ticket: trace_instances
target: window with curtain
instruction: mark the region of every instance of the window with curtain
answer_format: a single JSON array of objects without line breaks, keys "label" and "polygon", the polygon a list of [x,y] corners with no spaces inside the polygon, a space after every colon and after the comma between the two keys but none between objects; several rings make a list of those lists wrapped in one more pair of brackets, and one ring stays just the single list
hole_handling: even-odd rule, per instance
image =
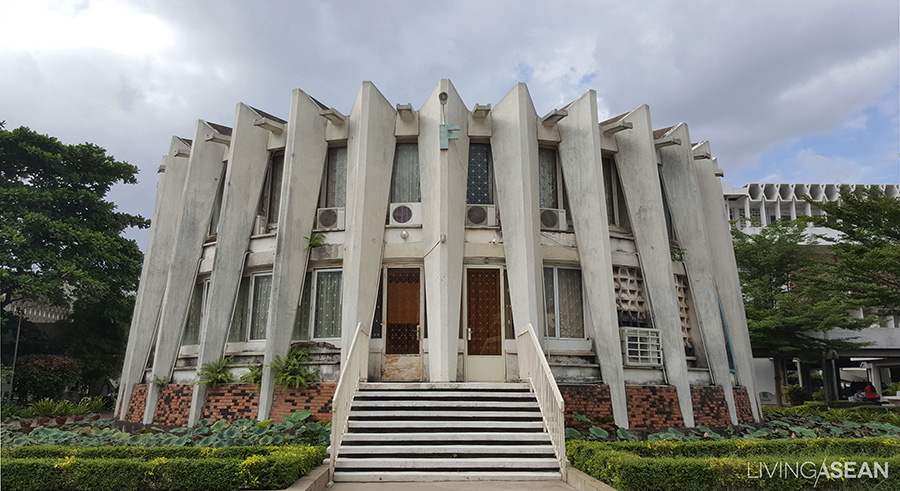
[{"label": "window with curtain", "polygon": [[272,273],[242,278],[239,288],[227,342],[244,342],[265,339],[265,334],[268,315],[268,306],[270,300]]},{"label": "window with curtain", "polygon": [[266,275],[255,275],[253,278],[253,284],[251,316],[249,335],[249,340],[260,340],[265,339],[271,290],[272,277],[271,273]]},{"label": "window with curtain", "polygon": [[478,204],[487,205],[494,204],[493,189],[493,168],[491,148],[489,143],[470,143],[469,150],[467,180],[467,204],[478,205]]},{"label": "window with curtain", "polygon": [[313,312],[313,337],[318,338],[337,338],[341,336],[342,270],[318,270],[315,275],[315,288]]},{"label": "window with curtain", "polygon": [[310,293],[313,288],[312,281],[312,272],[307,272],[305,277],[298,307],[295,318],[295,322],[291,340],[309,340],[309,320],[311,295]]},{"label": "window with curtain", "polygon": [[622,186],[618,174],[615,163],[611,157],[603,157],[602,162],[606,202],[607,206],[608,222],[611,225],[627,229],[631,227]]},{"label": "window with curtain", "polygon": [[200,326],[203,312],[204,296],[206,282],[202,283],[197,283],[193,289],[184,331],[182,341],[182,345],[186,346],[191,345],[197,345],[199,341]]},{"label": "window with curtain", "polygon": [[284,155],[284,151],[278,151],[271,154],[265,182],[258,206],[258,215],[265,216],[268,228],[276,228],[280,209],[281,190],[283,179]]},{"label": "window with curtain", "polygon": [[331,147],[328,151],[325,179],[325,185],[323,201],[322,203],[324,208],[342,208],[346,206],[347,170],[347,147]]},{"label": "window with curtain", "polygon": [[557,165],[557,153],[555,149],[545,148],[539,148],[539,178],[540,208],[559,209],[559,183]]},{"label": "window with curtain", "polygon": [[391,203],[421,202],[419,157],[417,143],[397,143],[396,148],[393,166],[391,192]]},{"label": "window with curtain", "polygon": [[544,267],[545,333],[546,337],[563,338],[584,338],[584,307],[581,272],[577,269],[550,267]]},{"label": "window with curtain", "polygon": [[247,340],[249,317],[249,312],[248,305],[250,293],[250,277],[245,277],[241,279],[234,307],[233,315],[228,337],[228,342],[243,342]]}]

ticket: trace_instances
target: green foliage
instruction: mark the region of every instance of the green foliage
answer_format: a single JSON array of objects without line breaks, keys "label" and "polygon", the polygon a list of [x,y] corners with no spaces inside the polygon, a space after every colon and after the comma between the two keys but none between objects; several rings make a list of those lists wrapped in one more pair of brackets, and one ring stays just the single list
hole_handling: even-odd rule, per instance
[{"label": "green foliage", "polygon": [[799,385],[786,385],[782,387],[783,393],[792,406],[799,406],[812,399],[812,397],[808,390]]},{"label": "green foliage", "polygon": [[[900,464],[900,441],[893,439],[837,439],[819,438],[800,440],[757,441],[736,440],[678,443],[670,441],[642,442],[592,442],[574,441],[567,444],[567,457],[576,468],[621,490],[706,490],[729,489],[781,489],[792,490],[809,489],[812,483],[806,479],[781,478],[773,479],[746,479],[748,466],[755,470],[761,461],[773,469],[776,462],[810,460],[829,463],[836,460],[863,462],[888,462],[889,469]],[[894,475],[881,480],[863,479],[840,481],[820,480],[816,489],[893,489],[900,485],[900,476]]]},{"label": "green foliage", "polygon": [[233,377],[228,367],[231,361],[231,357],[225,357],[225,358],[203,364],[198,372],[198,384],[204,386],[214,386],[219,384],[230,383],[234,381]]},{"label": "green foliage", "polygon": [[318,370],[309,370],[307,363],[309,353],[307,349],[303,348],[292,348],[284,359],[277,357],[270,365],[274,373],[276,384],[280,385],[286,388],[297,388],[301,387],[306,388],[309,384],[318,381]]},{"label": "green foliage", "polygon": [[57,416],[57,403],[53,400],[49,398],[45,398],[31,404],[31,407],[36,417],[53,417]]},{"label": "green foliage", "polygon": [[245,383],[251,383],[260,386],[262,381],[263,369],[262,365],[253,365],[249,367],[249,371],[243,374],[239,379],[240,382]]},{"label": "green foliage", "polygon": [[303,238],[307,240],[308,244],[304,250],[308,250],[308,249],[322,246],[325,242],[325,235],[321,233],[313,233],[308,237]]},{"label": "green foliage", "polygon": [[150,383],[156,386],[163,386],[169,384],[171,378],[168,376],[153,375],[152,379],[151,379]]},{"label": "green foliage", "polygon": [[845,185],[840,191],[840,200],[814,204],[825,212],[827,216],[809,217],[808,221],[840,232],[837,238],[821,237],[824,241],[830,242],[835,256],[832,281],[826,287],[831,292],[848,292],[850,297],[864,307],[880,307],[885,314],[900,314],[900,200],[885,195],[883,191],[875,187],[864,190],[852,190]]},{"label": "green foliage", "polygon": [[27,394],[37,398],[49,398],[58,396],[69,386],[79,381],[81,376],[81,368],[78,362],[70,357],[58,355],[26,355],[17,360],[15,383],[19,394]]},{"label": "green foliage", "polygon": [[5,309],[10,303],[26,300],[70,308],[72,313],[62,324],[59,334],[43,335],[29,322],[22,322],[22,341],[19,354],[53,353],[73,356],[84,366],[83,382],[99,377],[115,377],[121,369],[130,318],[143,256],[135,241],[121,236],[128,227],[146,227],[149,222],[140,216],[117,212],[114,204],[106,199],[109,189],[117,183],[136,184],[137,167],[108,156],[104,149],[89,143],[69,145],[24,127],[9,131],[0,126],[0,226],[0,314],[3,318],[4,337],[16,328],[15,314]]},{"label": "green foliage", "polygon": [[5,383],[11,383],[13,379],[14,369],[10,366],[3,364],[0,367],[0,382]]},{"label": "green foliage", "polygon": [[31,452],[5,452],[1,462],[4,490],[107,489],[235,489],[251,486],[255,489],[284,489],[319,465],[325,456],[324,447],[308,447],[246,447],[242,452],[230,452],[226,449],[194,448],[170,448],[148,449],[118,448],[83,449],[60,447],[37,447]]}]

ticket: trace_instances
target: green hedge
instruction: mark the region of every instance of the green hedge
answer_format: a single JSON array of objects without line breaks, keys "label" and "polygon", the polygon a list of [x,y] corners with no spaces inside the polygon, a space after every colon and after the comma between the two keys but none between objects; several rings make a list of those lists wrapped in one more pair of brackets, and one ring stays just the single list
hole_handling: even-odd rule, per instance
[{"label": "green hedge", "polygon": [[[68,449],[68,455],[51,447],[33,447],[31,454],[40,456],[21,457],[30,453],[19,447],[13,452],[4,451],[1,463],[4,491],[85,490],[107,489],[128,490],[235,490],[244,488],[259,489],[284,489],[319,465],[325,457],[325,449],[321,447],[237,447],[214,449],[196,447],[143,449],[131,447],[108,447]],[[256,453],[247,453],[248,449],[255,449]],[[145,450],[139,457],[136,451]],[[168,455],[162,455],[164,450],[169,450]]]},{"label": "green hedge", "polygon": [[[799,490],[812,488],[815,481],[804,477],[780,476],[769,477],[759,471],[761,463],[772,469],[777,469],[778,463],[814,461],[816,472],[823,461],[828,465],[837,460],[861,464],[887,463],[889,477],[833,480],[822,477],[816,485],[817,489],[867,490],[872,489],[900,489],[900,441],[885,439],[867,439],[856,445],[853,440],[823,439],[808,439],[787,441],[755,441],[735,440],[716,442],[643,442],[625,443],[572,441],[567,446],[567,456],[574,467],[622,491],[637,490],[709,490],[732,489]],[[865,449],[865,453],[853,453],[853,449]]]}]

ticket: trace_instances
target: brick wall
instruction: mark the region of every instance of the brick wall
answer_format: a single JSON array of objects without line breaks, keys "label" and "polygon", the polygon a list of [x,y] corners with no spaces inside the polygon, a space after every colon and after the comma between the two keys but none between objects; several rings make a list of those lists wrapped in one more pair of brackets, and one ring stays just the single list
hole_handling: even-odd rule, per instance
[{"label": "brick wall", "polygon": [[724,393],[724,389],[720,386],[692,386],[691,391],[692,403],[695,421],[695,425],[700,425],[715,428],[723,428],[731,425],[731,422]]},{"label": "brick wall", "polygon": [[741,386],[733,387],[736,409],[739,423],[753,423],[754,421],[751,405],[748,393],[746,388]]},{"label": "brick wall", "polygon": [[612,412],[609,389],[607,385],[582,384],[560,384],[559,388],[565,402],[565,426],[575,428],[584,432],[592,426],[598,426],[611,429],[611,425],[599,423],[589,424],[577,422],[573,415],[578,414],[593,420],[597,418],[612,418]]},{"label": "brick wall", "polygon": [[131,423],[141,423],[145,412],[147,393],[147,385],[134,384],[129,405],[124,420]]},{"label": "brick wall", "polygon": [[201,415],[201,419],[234,421],[240,419],[256,419],[258,415],[259,399],[259,388],[254,384],[223,384],[208,388],[205,403]]},{"label": "brick wall", "polygon": [[684,424],[675,387],[669,386],[626,386],[626,395],[629,423],[630,428],[639,430],[662,429],[673,427],[683,427]]},{"label": "brick wall", "polygon": [[314,383],[307,388],[291,389],[286,389],[280,386],[275,389],[273,407],[269,417],[275,422],[283,421],[283,416],[306,409],[312,411],[311,421],[331,420],[332,416],[332,401],[337,383]]},{"label": "brick wall", "polygon": [[169,426],[186,426],[190,410],[191,401],[193,390],[193,385],[187,384],[169,384],[161,387],[159,395],[157,407],[153,419],[154,424]]}]

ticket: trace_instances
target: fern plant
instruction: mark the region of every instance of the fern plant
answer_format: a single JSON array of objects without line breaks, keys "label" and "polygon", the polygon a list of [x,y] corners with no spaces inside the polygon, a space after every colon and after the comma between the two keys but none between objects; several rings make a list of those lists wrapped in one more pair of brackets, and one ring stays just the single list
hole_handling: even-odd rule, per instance
[{"label": "fern plant", "polygon": [[325,235],[321,233],[313,233],[308,237],[304,237],[308,242],[308,246],[303,250],[308,250],[311,248],[319,247],[325,244]]},{"label": "fern plant", "polygon": [[222,359],[204,364],[198,372],[198,385],[207,386],[214,386],[219,384],[230,383],[234,381],[231,373],[228,367],[231,361],[231,357],[227,357]]},{"label": "fern plant", "polygon": [[240,382],[245,383],[252,383],[258,386],[257,387],[261,385],[262,377],[262,365],[253,365],[249,367],[249,371],[243,374],[239,379]]},{"label": "fern plant", "polygon": [[309,384],[318,381],[319,370],[310,370],[306,364],[309,353],[307,349],[303,348],[292,348],[285,358],[277,357],[270,365],[274,373],[276,383],[286,388],[297,388],[301,387],[306,388]]}]

